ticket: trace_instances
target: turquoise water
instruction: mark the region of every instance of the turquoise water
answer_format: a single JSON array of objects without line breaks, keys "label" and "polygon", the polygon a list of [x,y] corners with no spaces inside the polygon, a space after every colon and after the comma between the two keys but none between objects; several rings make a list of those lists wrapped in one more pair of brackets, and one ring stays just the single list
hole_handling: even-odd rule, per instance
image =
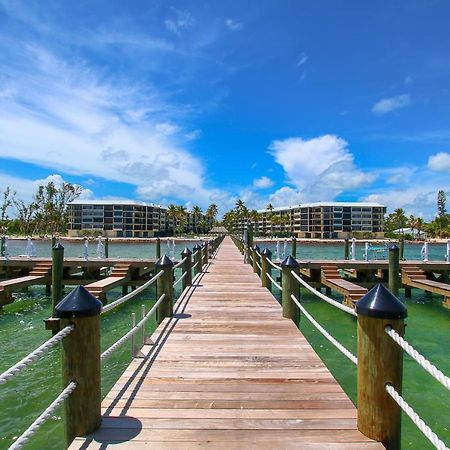
[{"label": "turquoise water", "polygon": [[[57,347],[0,388],[0,450],[6,449],[13,441],[14,436],[19,436],[61,391],[60,355]],[[6,369],[50,337],[50,333],[44,329],[43,320],[50,316],[50,299],[44,295],[44,288],[34,287],[17,295],[15,303],[6,306],[0,317],[0,372]],[[447,352],[450,347],[450,311],[442,307],[442,299],[436,296],[427,296],[421,291],[414,289],[412,298],[406,300],[408,311],[406,338],[445,373],[450,374],[450,359]],[[450,440],[448,391],[433,379],[409,357],[405,355],[404,372],[404,397],[416,410],[433,430],[448,444]],[[305,318],[299,327],[353,401],[356,401],[356,368],[317,332]],[[302,298],[306,307],[316,319],[351,351],[356,352],[356,322],[354,318],[313,297],[309,292],[302,290]],[[154,302],[155,294],[153,287],[101,318],[102,350],[104,350],[130,329],[130,315],[133,311],[140,318],[141,304],[145,304],[148,310]],[[62,414],[61,409],[37,433],[25,448],[35,450],[64,448]],[[103,395],[107,393],[131,360],[130,342],[127,342],[103,363],[102,382]],[[335,244],[318,245],[306,244],[298,247],[298,257],[308,259],[314,259],[306,253],[320,258],[342,257],[344,246]],[[403,422],[403,449],[413,450],[433,448],[406,416]],[[143,248],[151,254],[153,246],[149,244],[111,244],[110,256],[140,256]],[[439,255],[445,250],[445,246],[431,244],[430,249],[430,258],[442,259]],[[77,252],[82,244],[66,244],[68,256],[81,256]],[[421,246],[408,244],[405,253],[416,259]],[[110,300],[122,295],[118,288],[107,295]],[[155,323],[152,319],[147,322],[148,335],[155,329]],[[50,246],[43,243],[41,250],[49,255]],[[186,243],[180,243],[175,251],[179,254]],[[16,254],[21,254],[19,244]]]}]

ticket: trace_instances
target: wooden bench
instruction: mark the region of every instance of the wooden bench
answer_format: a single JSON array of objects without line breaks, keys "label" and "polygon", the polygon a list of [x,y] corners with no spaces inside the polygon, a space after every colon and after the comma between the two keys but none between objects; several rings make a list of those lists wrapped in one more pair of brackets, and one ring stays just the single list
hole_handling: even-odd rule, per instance
[{"label": "wooden bench", "polygon": [[336,265],[332,264],[322,265],[321,274],[321,283],[325,286],[340,293],[344,296],[344,304],[353,307],[358,300],[367,293],[367,289],[342,278],[341,277]]},{"label": "wooden bench", "polygon": [[[403,286],[421,289],[428,292],[444,296],[444,306],[450,308],[450,285],[445,283],[435,281],[427,279],[425,271],[419,267],[415,266],[402,267],[402,282]],[[410,293],[406,290],[406,296]]]},{"label": "wooden bench", "polygon": [[100,280],[96,281],[85,286],[86,289],[100,300],[104,302],[106,298],[106,292],[114,288],[123,284],[129,278],[129,274],[130,264],[124,263],[120,263],[115,265],[112,271],[110,276]]}]

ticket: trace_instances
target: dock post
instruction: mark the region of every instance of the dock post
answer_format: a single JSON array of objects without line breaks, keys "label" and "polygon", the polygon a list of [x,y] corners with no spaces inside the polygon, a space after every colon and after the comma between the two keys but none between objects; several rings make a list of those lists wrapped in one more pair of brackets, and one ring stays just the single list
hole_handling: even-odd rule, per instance
[{"label": "dock post", "polygon": [[62,285],[63,277],[64,251],[64,247],[58,242],[52,249],[52,287],[51,291],[52,303],[52,311],[54,315],[56,305],[62,300],[63,283]]},{"label": "dock post", "polygon": [[203,245],[203,265],[204,265],[208,264],[209,260],[209,247],[208,242],[204,242]]},{"label": "dock post", "polygon": [[253,247],[254,233],[253,224],[249,224],[248,226],[247,224],[248,240],[247,244],[250,249]]},{"label": "dock post", "polygon": [[259,275],[260,275],[260,271],[257,264],[260,263],[259,259],[258,254],[260,250],[259,246],[255,244],[251,250],[252,251],[252,255],[253,263],[252,261],[253,272]]},{"label": "dock post", "polygon": [[261,280],[262,286],[267,288],[267,289],[271,290],[271,282],[267,275],[269,274],[271,277],[271,266],[268,260],[271,260],[272,253],[271,252],[268,248],[264,248],[261,253],[261,265],[262,269],[261,276]]},{"label": "dock post", "polygon": [[104,249],[104,253],[105,259],[108,259],[109,257],[109,239],[107,236],[105,239]]},{"label": "dock post", "polygon": [[292,319],[298,327],[300,320],[300,310],[291,298],[291,293],[299,300],[300,292],[299,283],[290,272],[292,271],[299,275],[299,264],[292,256],[288,256],[281,262],[282,276],[282,307],[283,317]]},{"label": "dock post", "polygon": [[1,244],[0,251],[1,257],[4,257],[5,255],[5,246],[6,238],[7,237],[3,236],[1,238]]},{"label": "dock post", "polygon": [[51,244],[52,248],[56,246],[56,236],[52,235],[51,242]]},{"label": "dock post", "polygon": [[100,315],[102,303],[82,286],[79,286],[66,296],[55,308],[55,316],[61,319],[61,328],[73,323],[75,329],[61,341],[62,365],[62,379],[64,388],[73,381],[77,382],[77,387],[64,403],[65,415],[65,434],[68,447],[74,438],[94,432],[101,424],[101,371],[100,348]]},{"label": "dock post", "polygon": [[296,258],[297,260],[297,241],[295,235],[292,239],[292,243],[291,254],[295,260]]},{"label": "dock post", "polygon": [[165,298],[157,309],[156,315],[157,323],[160,324],[165,317],[172,317],[173,313],[174,289],[173,287],[174,275],[173,263],[167,255],[163,255],[155,264],[155,273],[159,273],[160,269],[164,271],[164,273],[157,281],[157,299],[163,294],[165,294]]},{"label": "dock post", "polygon": [[347,237],[344,242],[344,258],[345,260],[349,260],[349,238]]},{"label": "dock post", "polygon": [[161,241],[159,237],[157,238],[156,239],[156,258],[161,258]]},{"label": "dock post", "polygon": [[406,307],[390,292],[383,285],[378,284],[355,304],[358,317],[357,333],[358,349],[357,381],[358,391],[358,429],[369,438],[379,441],[389,450],[399,450],[401,433],[401,409],[385,390],[387,384],[391,384],[400,395],[402,390],[403,349],[386,333],[385,329],[388,325],[403,337],[404,331],[404,319],[407,315]]},{"label": "dock post", "polygon": [[202,270],[202,263],[201,248],[199,244],[197,244],[193,247],[194,255],[194,264],[196,264],[196,266],[194,272],[195,275],[201,272]]},{"label": "dock post", "polygon": [[404,247],[405,241],[404,243],[404,238],[401,238],[399,241],[399,258],[400,260],[404,260]]},{"label": "dock post", "polygon": [[182,275],[184,275],[184,277],[182,281],[182,286],[183,292],[187,287],[192,285],[192,251],[187,248],[185,248],[181,254],[182,259],[186,258],[186,260],[182,267]]},{"label": "dock post", "polygon": [[157,297],[159,298],[163,293],[166,296],[157,309],[156,317],[158,325],[163,321],[165,317],[172,317],[173,313],[173,290],[174,292],[173,283],[173,263],[167,255],[165,255],[157,261],[155,265],[155,273],[159,273],[162,269],[164,273],[157,281]]},{"label": "dock post", "polygon": [[389,290],[396,296],[398,296],[400,283],[400,277],[399,248],[394,243],[389,249],[389,269],[388,282]]}]

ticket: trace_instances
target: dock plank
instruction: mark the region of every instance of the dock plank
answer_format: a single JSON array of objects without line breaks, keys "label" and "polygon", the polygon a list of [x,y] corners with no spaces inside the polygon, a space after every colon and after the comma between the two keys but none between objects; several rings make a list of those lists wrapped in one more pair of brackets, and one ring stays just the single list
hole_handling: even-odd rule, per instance
[{"label": "dock plank", "polygon": [[271,294],[261,286],[260,281],[249,265],[245,265],[240,254],[230,239],[225,238],[215,258],[176,303],[174,316],[163,321],[151,338],[156,345],[141,348],[145,358],[133,360],[107,395],[102,404],[103,423],[100,429],[89,436],[77,438],[69,449],[171,449],[227,449],[382,450],[384,446],[368,439],[357,430],[355,407],[293,322],[282,318],[281,307]]}]

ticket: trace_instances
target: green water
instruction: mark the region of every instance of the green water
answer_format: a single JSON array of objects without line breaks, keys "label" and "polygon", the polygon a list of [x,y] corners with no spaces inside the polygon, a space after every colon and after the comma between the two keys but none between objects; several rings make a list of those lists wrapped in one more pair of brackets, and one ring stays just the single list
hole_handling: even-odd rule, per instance
[{"label": "green water", "polygon": [[[59,349],[55,348],[6,384],[0,386],[0,450],[8,448],[15,436],[19,436],[62,390]],[[50,316],[50,299],[44,295],[44,288],[35,287],[16,295],[16,302],[5,307],[0,317],[0,373],[8,368],[51,336],[44,328],[42,321]],[[412,298],[406,300],[408,311],[406,338],[445,373],[450,374],[450,359],[447,352],[450,347],[450,311],[443,307],[441,298],[434,296],[430,297],[418,290],[413,290]],[[404,370],[404,397],[432,429],[448,444],[450,440],[449,422],[450,408],[447,390],[433,379],[409,357],[405,355]],[[301,323],[300,329],[354,402],[356,398],[356,368],[322,336],[305,318]],[[356,322],[354,318],[313,297],[309,292],[302,290],[302,298],[307,308],[316,319],[351,351],[356,352]],[[133,311],[140,318],[141,304],[146,304],[147,310],[153,305],[155,296],[154,287],[101,318],[102,350],[104,350],[130,329],[130,315]],[[39,450],[44,449],[57,450],[64,449],[62,413],[60,409],[37,433],[27,445],[27,449]],[[103,395],[107,393],[131,360],[131,345],[127,342],[104,362],[102,369],[102,385]],[[343,244],[309,245],[298,246],[298,256],[305,259],[340,258],[343,252]],[[407,417],[403,417],[403,449],[429,449],[433,448]],[[118,246],[110,256],[139,256],[143,248],[134,244],[114,244]],[[430,259],[441,259],[446,250],[444,245],[430,245]],[[416,259],[420,257],[420,245],[406,245],[405,252],[407,257]],[[78,256],[79,244],[66,245],[72,256]],[[122,290],[118,289],[107,294],[110,300],[120,296]],[[155,323],[152,319],[147,322],[147,335],[155,329]],[[180,243],[175,250],[178,254],[186,243]],[[42,245],[41,250],[49,253],[49,246]],[[149,256],[154,247],[148,243]],[[17,254],[21,254],[21,247],[17,245]],[[309,253],[316,258],[305,256]]]}]

